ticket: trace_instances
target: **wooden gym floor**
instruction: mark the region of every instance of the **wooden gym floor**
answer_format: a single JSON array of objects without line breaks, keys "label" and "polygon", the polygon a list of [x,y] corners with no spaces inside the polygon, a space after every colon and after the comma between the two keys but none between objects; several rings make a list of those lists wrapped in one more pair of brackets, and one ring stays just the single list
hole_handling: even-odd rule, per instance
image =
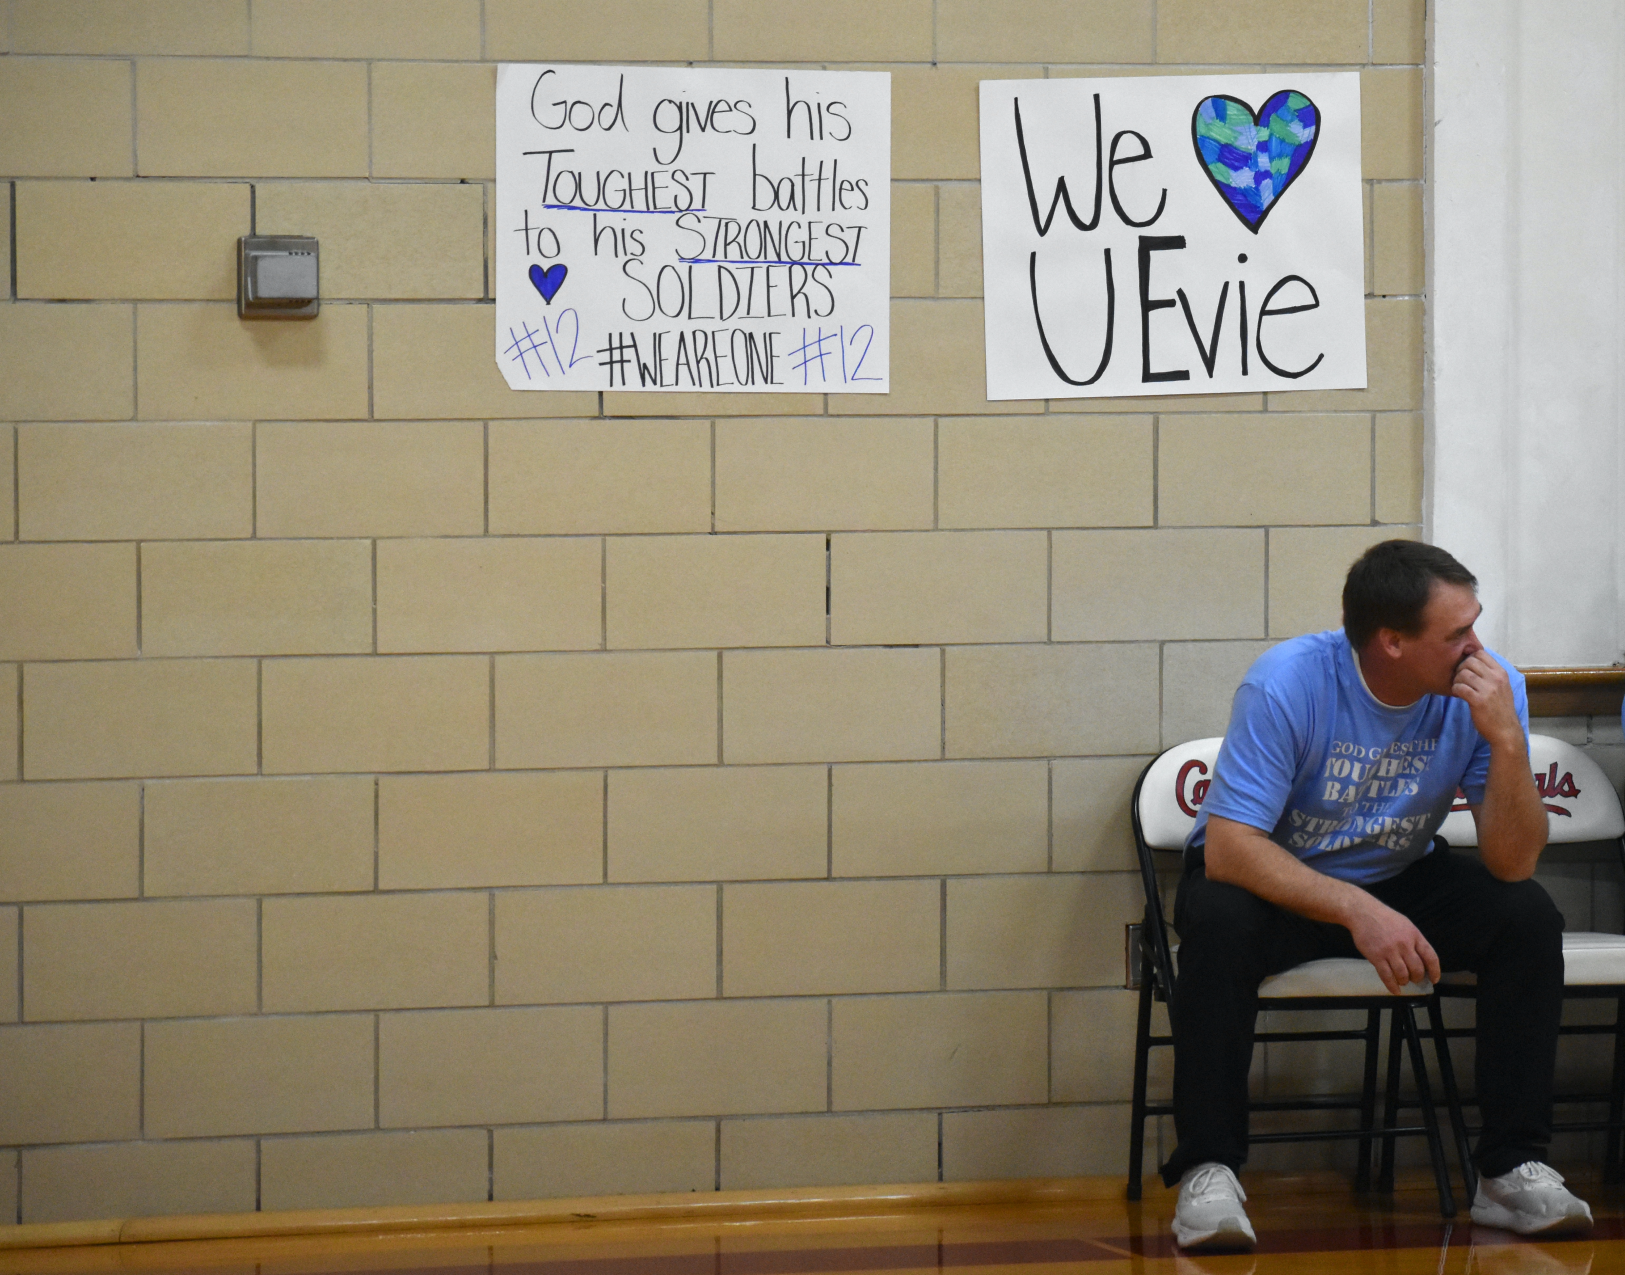
[{"label": "wooden gym floor", "polygon": [[1474,1226],[1463,1215],[1451,1224],[1439,1218],[1432,1190],[1417,1183],[1386,1199],[1356,1199],[1336,1179],[1249,1175],[1250,1213],[1260,1237],[1255,1255],[1185,1256],[1176,1252],[1167,1231],[1174,1195],[1151,1187],[1139,1206],[1112,1197],[1062,1202],[933,1207],[842,1217],[555,1222],[543,1225],[362,1234],[218,1239],[0,1251],[0,1275],[87,1275],[105,1272],[162,1272],[177,1275],[343,1275],[396,1272],[418,1275],[854,1275],[863,1271],[900,1275],[953,1271],[962,1275],[1280,1275],[1296,1272],[1399,1275],[1558,1275],[1625,1271],[1625,1188],[1602,1186],[1579,1171],[1569,1179],[1590,1201],[1599,1221],[1588,1240],[1534,1243]]}]

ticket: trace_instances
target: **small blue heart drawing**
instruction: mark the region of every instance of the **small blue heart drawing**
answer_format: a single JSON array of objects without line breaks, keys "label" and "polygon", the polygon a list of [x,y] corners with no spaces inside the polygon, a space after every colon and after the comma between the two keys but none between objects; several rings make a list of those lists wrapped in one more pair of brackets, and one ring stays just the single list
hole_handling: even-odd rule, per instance
[{"label": "small blue heart drawing", "polygon": [[1320,121],[1317,106],[1303,93],[1286,89],[1272,95],[1256,113],[1242,100],[1222,94],[1199,101],[1192,118],[1192,136],[1199,163],[1233,212],[1251,232],[1257,235],[1265,219],[1309,161],[1317,141]]},{"label": "small blue heart drawing", "polygon": [[562,286],[568,273],[566,265],[560,263],[552,266],[545,270],[537,264],[532,264],[529,268],[529,278],[546,303],[550,304]]}]

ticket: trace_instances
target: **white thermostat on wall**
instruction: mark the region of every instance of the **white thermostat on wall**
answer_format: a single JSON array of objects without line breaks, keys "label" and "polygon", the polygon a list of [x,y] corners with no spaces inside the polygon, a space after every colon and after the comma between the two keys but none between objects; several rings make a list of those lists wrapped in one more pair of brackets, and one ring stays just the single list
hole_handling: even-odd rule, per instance
[{"label": "white thermostat on wall", "polygon": [[245,236],[238,239],[238,313],[241,318],[301,319],[315,317],[319,312],[319,246],[316,238],[303,236]]}]

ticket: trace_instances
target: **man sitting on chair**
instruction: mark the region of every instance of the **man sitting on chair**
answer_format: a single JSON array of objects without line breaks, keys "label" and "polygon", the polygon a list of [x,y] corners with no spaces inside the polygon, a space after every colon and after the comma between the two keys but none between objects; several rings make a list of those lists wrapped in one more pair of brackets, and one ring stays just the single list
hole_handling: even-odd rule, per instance
[{"label": "man sitting on chair", "polygon": [[[1350,568],[1343,592],[1344,628],[1285,641],[1256,660],[1238,689],[1214,777],[1189,841],[1173,920],[1181,941],[1173,1004],[1177,1149],[1161,1172],[1166,1185],[1181,1184],[1173,1232],[1184,1247],[1247,1247],[1255,1241],[1236,1176],[1248,1147],[1248,1079],[1261,980],[1316,957],[1364,956],[1391,992],[1460,969],[1478,974],[1477,1089],[1485,1127],[1473,1156],[1480,1176],[1472,1220],[1526,1234],[1586,1231],[1591,1211],[1544,1162],[1550,1138],[1554,1064],[1563,991],[1562,916],[1532,875],[1546,840],[1546,816],[1528,762],[1526,694],[1522,675],[1477,640],[1477,579],[1442,548],[1394,539],[1373,546]],[[1433,841],[1460,787],[1478,827],[1482,862]]]}]

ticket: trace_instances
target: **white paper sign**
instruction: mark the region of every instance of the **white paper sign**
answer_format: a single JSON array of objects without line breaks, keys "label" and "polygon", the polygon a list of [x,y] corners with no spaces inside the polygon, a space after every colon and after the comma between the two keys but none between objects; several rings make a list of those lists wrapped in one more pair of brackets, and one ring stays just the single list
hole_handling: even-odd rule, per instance
[{"label": "white paper sign", "polygon": [[886,393],[889,387],[890,75],[883,73],[506,64],[499,67],[496,95],[496,360],[514,389],[559,390]]},{"label": "white paper sign", "polygon": [[988,81],[980,85],[982,202],[988,398],[992,400],[1356,388],[1366,386],[1359,73]]}]

